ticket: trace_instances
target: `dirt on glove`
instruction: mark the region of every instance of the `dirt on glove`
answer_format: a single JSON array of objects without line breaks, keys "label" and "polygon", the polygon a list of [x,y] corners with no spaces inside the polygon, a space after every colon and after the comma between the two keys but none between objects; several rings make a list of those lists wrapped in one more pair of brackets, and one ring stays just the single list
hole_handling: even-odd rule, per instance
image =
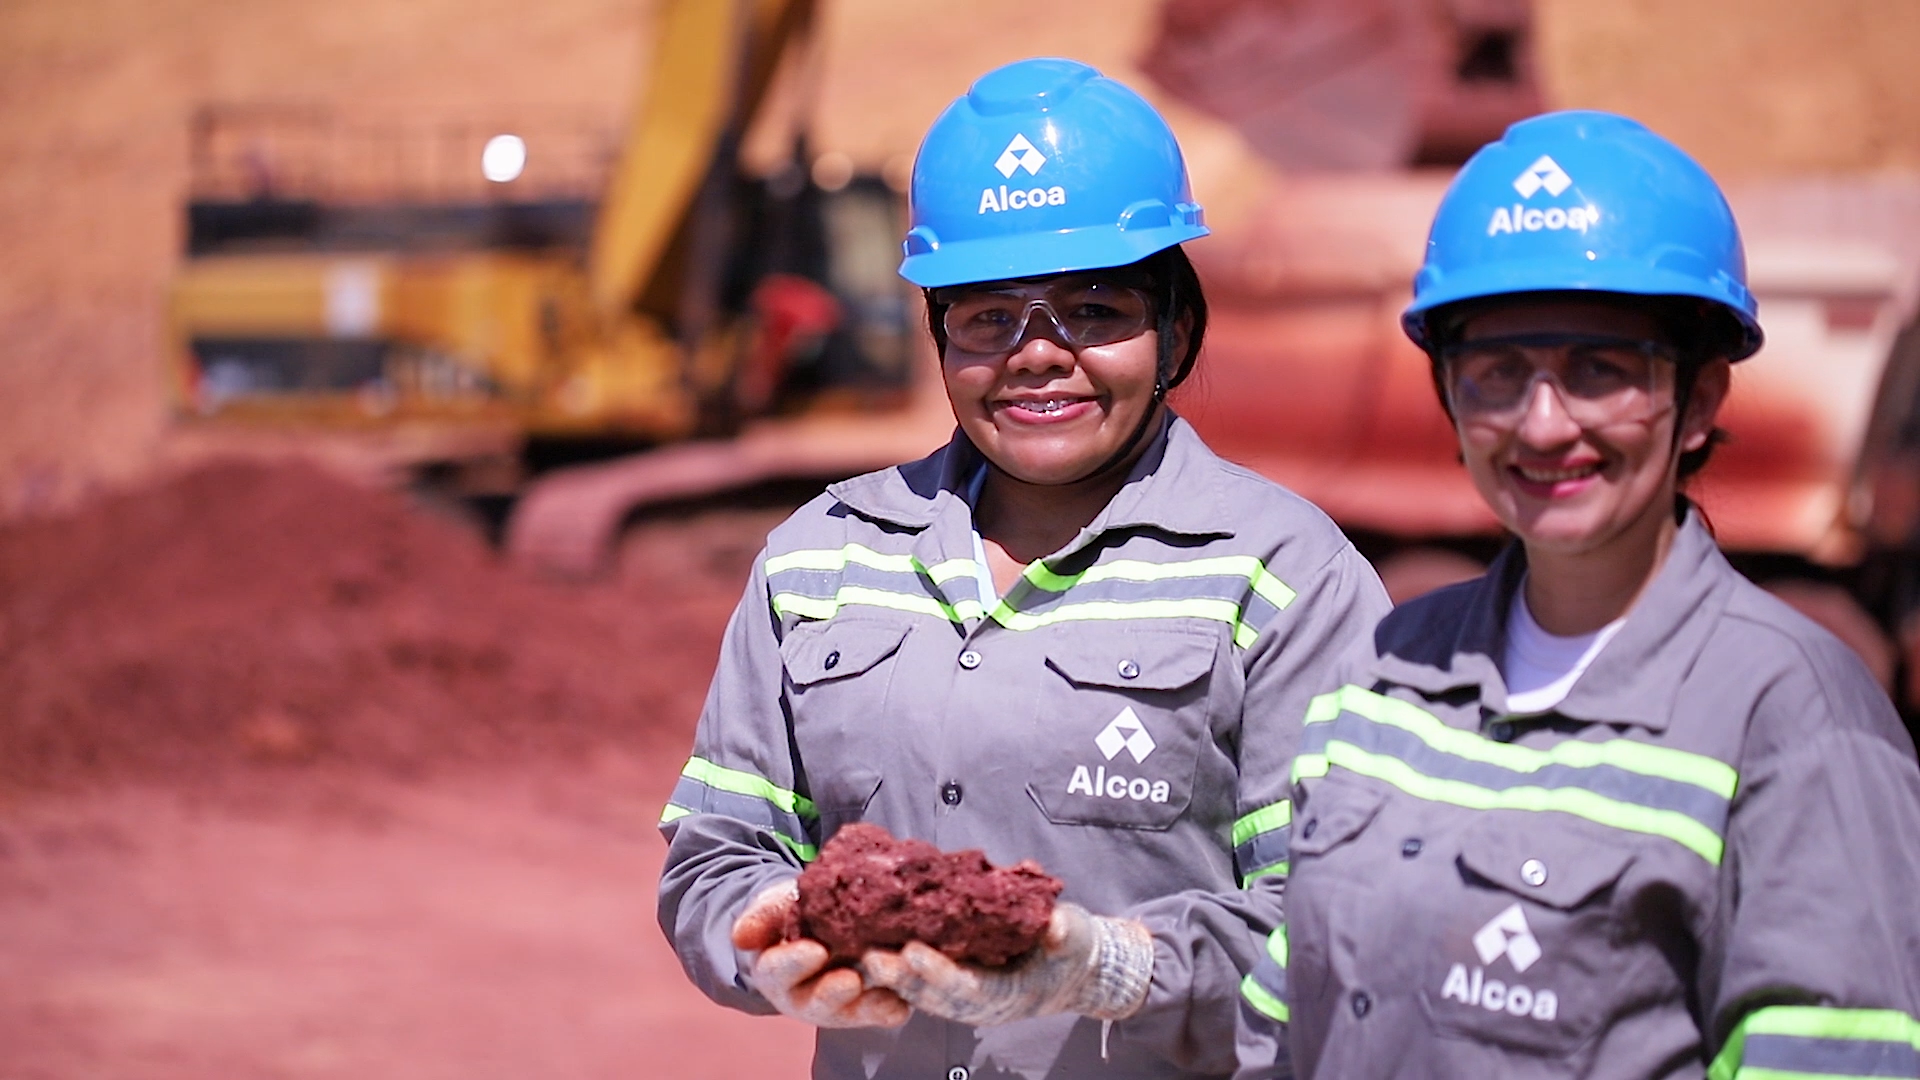
[{"label": "dirt on glove", "polygon": [[896,949],[915,939],[934,947],[952,959],[991,967],[1002,966],[1035,948],[1043,938],[1063,883],[1029,859],[1005,868],[995,868],[978,848],[945,853],[926,841],[893,838],[883,827],[857,822],[839,830],[799,878],[797,917],[788,928],[787,938],[809,937],[826,945],[835,962],[852,963],[870,948]]}]

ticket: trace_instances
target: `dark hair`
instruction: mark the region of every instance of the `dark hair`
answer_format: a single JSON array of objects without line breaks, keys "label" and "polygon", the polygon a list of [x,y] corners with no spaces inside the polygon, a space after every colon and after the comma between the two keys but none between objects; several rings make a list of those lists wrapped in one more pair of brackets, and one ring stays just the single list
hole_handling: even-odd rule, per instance
[{"label": "dark hair", "polygon": [[[1142,275],[1149,280],[1154,298],[1161,354],[1158,361],[1161,393],[1181,384],[1190,374],[1201,350],[1208,322],[1208,307],[1198,274],[1189,258],[1179,245],[1173,245],[1126,266],[1111,268],[1116,271]],[[936,302],[933,289],[923,289],[928,329],[940,353],[944,354],[947,344],[943,321],[946,305]],[[1186,351],[1176,359],[1172,354],[1172,332],[1183,317],[1191,319]]]},{"label": "dark hair", "polygon": [[[1452,418],[1440,362],[1442,351],[1458,341],[1465,326],[1473,317],[1523,296],[1530,300],[1583,300],[1608,302],[1650,314],[1659,326],[1663,339],[1679,353],[1675,387],[1676,445],[1680,437],[1679,421],[1685,414],[1701,370],[1713,359],[1729,355],[1745,335],[1740,323],[1722,306],[1696,297],[1671,295],[1638,295],[1576,291],[1540,292],[1478,298],[1440,307],[1428,313],[1430,373],[1441,406]],[[1706,466],[1715,448],[1730,438],[1724,430],[1714,427],[1701,447],[1679,452],[1676,477],[1682,486]]]}]

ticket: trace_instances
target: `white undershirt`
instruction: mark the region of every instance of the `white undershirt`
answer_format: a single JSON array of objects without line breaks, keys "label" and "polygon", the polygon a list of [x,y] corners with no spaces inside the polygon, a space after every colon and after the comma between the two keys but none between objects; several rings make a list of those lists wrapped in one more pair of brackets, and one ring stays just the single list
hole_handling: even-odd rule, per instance
[{"label": "white undershirt", "polygon": [[1564,637],[1549,633],[1538,625],[1526,604],[1524,579],[1509,612],[1502,671],[1508,690],[1508,711],[1517,714],[1539,713],[1555,707],[1567,696],[1576,681],[1626,621],[1624,616],[1591,633]]}]

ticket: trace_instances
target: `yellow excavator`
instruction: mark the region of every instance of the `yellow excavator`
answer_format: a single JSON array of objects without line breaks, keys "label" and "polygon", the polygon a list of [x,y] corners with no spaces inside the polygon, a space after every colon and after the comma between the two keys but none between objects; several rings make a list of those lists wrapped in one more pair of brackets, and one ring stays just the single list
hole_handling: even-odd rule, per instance
[{"label": "yellow excavator", "polygon": [[[742,175],[738,151],[784,58],[808,44],[814,0],[666,0],[657,10],[652,64],[623,140],[535,117],[524,134],[479,127],[422,131],[342,126],[321,110],[238,107],[203,109],[193,127],[194,198],[189,208],[189,253],[169,298],[170,364],[177,410],[186,426],[232,431],[344,431],[385,438],[390,464],[458,494],[514,501],[509,546],[553,569],[588,571],[629,507],[723,491],[783,477],[847,474],[908,459],[941,442],[951,422],[912,382],[915,300],[894,275],[901,199],[877,177],[838,178],[830,191],[810,179],[801,131],[791,166],[763,180]],[[551,465],[612,459],[609,466],[537,479]],[[659,447],[642,460],[622,461],[620,453]]]}]

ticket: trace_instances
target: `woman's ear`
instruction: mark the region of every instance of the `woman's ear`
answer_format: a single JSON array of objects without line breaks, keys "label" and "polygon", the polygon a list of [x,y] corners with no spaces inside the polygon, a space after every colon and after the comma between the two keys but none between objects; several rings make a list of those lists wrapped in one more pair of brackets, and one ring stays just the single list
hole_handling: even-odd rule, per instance
[{"label": "woman's ear", "polygon": [[1683,451],[1692,452],[1705,445],[1713,432],[1718,413],[1730,389],[1730,363],[1725,357],[1717,357],[1705,363],[1698,371],[1692,390],[1688,397],[1686,415],[1680,418],[1681,428],[1680,446]]}]

